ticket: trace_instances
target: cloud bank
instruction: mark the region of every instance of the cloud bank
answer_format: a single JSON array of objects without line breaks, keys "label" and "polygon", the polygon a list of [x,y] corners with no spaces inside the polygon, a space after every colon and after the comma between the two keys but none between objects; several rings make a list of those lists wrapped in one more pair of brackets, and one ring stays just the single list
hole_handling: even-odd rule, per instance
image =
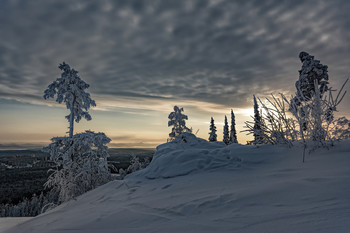
[{"label": "cloud bank", "polygon": [[[65,61],[80,72],[81,77],[91,84],[90,90],[93,94],[105,96],[105,100],[116,100],[120,97],[174,101],[185,100],[208,102],[230,107],[243,107],[252,103],[251,94],[261,95],[281,91],[292,94],[301,64],[298,59],[299,52],[305,50],[329,66],[331,81],[337,85],[349,74],[350,60],[350,34],[348,29],[350,25],[350,3],[346,1],[209,1],[202,0],[192,1],[140,1],[136,0],[126,1],[40,1],[2,1],[0,9],[0,98],[15,99],[23,101],[44,102],[41,98],[43,91],[50,82],[59,76],[60,72],[57,67],[60,62]],[[349,104],[349,96],[345,101]]]}]

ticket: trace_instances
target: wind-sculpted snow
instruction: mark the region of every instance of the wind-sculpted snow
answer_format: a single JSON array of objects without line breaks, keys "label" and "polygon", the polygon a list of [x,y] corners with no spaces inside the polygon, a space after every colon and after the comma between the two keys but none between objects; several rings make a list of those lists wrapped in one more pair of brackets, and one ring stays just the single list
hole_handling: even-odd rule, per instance
[{"label": "wind-sculpted snow", "polygon": [[161,178],[168,178],[185,175],[196,172],[217,169],[224,167],[231,169],[237,168],[241,166],[242,159],[235,155],[235,150],[243,146],[240,145],[232,145],[228,147],[221,142],[211,142],[198,138],[192,134],[188,133],[183,133],[174,140],[174,141],[158,146],[156,152],[150,165],[145,169],[134,174],[134,176],[142,176],[150,179]]},{"label": "wind-sculpted snow", "polygon": [[[302,164],[302,146],[296,145],[292,148],[264,145],[258,147],[237,145],[224,146],[220,143],[209,143],[190,135],[185,135],[187,143],[181,142],[183,138],[159,146],[154,159],[149,167],[142,171],[136,172],[121,180],[110,182],[52,210],[20,224],[4,233],[112,233],[116,232],[129,233],[214,233],[348,233],[350,228],[350,185],[350,141],[343,141],[328,149],[320,149],[309,155],[306,161]],[[143,175],[155,178],[150,180]]]}]

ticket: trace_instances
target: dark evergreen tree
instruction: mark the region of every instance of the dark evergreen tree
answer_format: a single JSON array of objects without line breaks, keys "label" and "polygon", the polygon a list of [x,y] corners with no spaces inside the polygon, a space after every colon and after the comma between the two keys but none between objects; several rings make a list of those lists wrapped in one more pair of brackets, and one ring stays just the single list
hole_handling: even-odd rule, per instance
[{"label": "dark evergreen tree", "polygon": [[260,112],[259,113],[259,108],[255,95],[253,95],[254,99],[254,134],[254,139],[253,144],[262,144],[264,141],[263,124],[262,118]]},{"label": "dark evergreen tree", "polygon": [[211,117],[210,128],[210,132],[209,141],[212,142],[217,141],[216,126],[215,126],[213,117]]},{"label": "dark evergreen tree", "polygon": [[225,121],[223,129],[223,142],[227,145],[228,145],[230,141],[229,140],[229,128],[227,118],[225,115]]},{"label": "dark evergreen tree", "polygon": [[168,122],[168,127],[173,126],[171,133],[169,133],[170,140],[174,140],[176,137],[182,133],[187,132],[192,133],[192,130],[186,126],[186,124],[185,120],[188,120],[188,116],[182,113],[184,112],[183,108],[180,108],[176,106],[174,106],[174,112],[171,112],[168,117],[169,121]]},{"label": "dark evergreen tree", "polygon": [[236,125],[235,120],[235,116],[232,109],[231,110],[231,126],[230,135],[229,139],[230,143],[238,143],[237,138],[237,136],[235,126]]}]

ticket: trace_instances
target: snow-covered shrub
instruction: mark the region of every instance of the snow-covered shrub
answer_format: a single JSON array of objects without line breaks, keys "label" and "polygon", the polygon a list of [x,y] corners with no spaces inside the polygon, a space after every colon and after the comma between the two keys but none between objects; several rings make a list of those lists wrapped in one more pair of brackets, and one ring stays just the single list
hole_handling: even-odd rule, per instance
[{"label": "snow-covered shrub", "polygon": [[44,93],[44,99],[54,98],[55,95],[57,95],[56,102],[61,104],[62,102],[66,103],[66,107],[70,110],[70,114],[65,117],[70,122],[69,131],[69,136],[73,137],[74,120],[78,123],[83,116],[87,120],[91,120],[91,117],[87,110],[92,106],[96,106],[95,101],[90,98],[90,94],[84,91],[89,88],[89,84],[85,83],[78,75],[78,71],[71,69],[69,65],[64,62],[59,65],[59,69],[63,70],[63,73],[61,74],[61,78],[58,78],[48,86]]},{"label": "snow-covered shrub", "polygon": [[[292,142],[299,139],[299,133],[297,127],[297,122],[288,111],[289,106],[285,100],[286,99],[283,94],[280,94],[282,99],[278,98],[271,94],[271,98],[266,98],[266,104],[259,98],[257,98],[261,105],[262,113],[259,117],[260,121],[265,122],[259,125],[259,127],[263,133],[259,135],[262,137],[262,141],[266,143],[277,144],[286,144],[292,147]],[[254,132],[256,121],[254,122],[246,122],[248,128],[253,132]]]},{"label": "snow-covered shrub", "polygon": [[122,179],[127,175],[127,172],[122,168],[120,168],[118,172],[121,180]]},{"label": "snow-covered shrub", "polygon": [[209,141],[212,142],[217,141],[216,126],[215,126],[213,117],[211,117],[210,127],[209,130],[210,128],[209,137]]},{"label": "snow-covered shrub", "polygon": [[142,169],[142,164],[139,159],[136,155],[132,154],[131,157],[130,165],[129,166],[126,171],[128,172],[126,173],[131,173],[136,171]]},{"label": "snow-covered shrub", "polygon": [[59,194],[59,201],[64,202],[76,197],[109,181],[110,179],[110,175],[107,163],[107,157],[109,157],[106,144],[112,141],[103,133],[95,133],[91,131],[87,131],[83,133],[76,134],[72,137],[56,137],[51,139],[53,142],[42,150],[50,154],[50,159],[56,163],[56,168],[50,176],[48,180],[45,184],[46,187],[56,190]]},{"label": "snow-covered shrub", "polygon": [[336,139],[349,139],[350,137],[350,119],[349,121],[346,117],[342,117],[338,119],[334,122],[334,127],[332,130],[332,134],[335,140]]},{"label": "snow-covered shrub", "polygon": [[227,118],[225,115],[225,119],[223,129],[223,141],[227,146],[230,142],[229,137],[229,130]]},{"label": "snow-covered shrub", "polygon": [[182,113],[184,112],[183,108],[180,108],[176,106],[174,106],[174,112],[171,112],[168,117],[169,121],[168,122],[168,127],[173,126],[173,127],[170,134],[169,132],[170,141],[175,139],[176,137],[182,133],[186,132],[190,132],[191,134],[192,130],[190,128],[186,127],[186,123],[185,120],[188,120],[188,116]]},{"label": "snow-covered shrub", "polygon": [[147,156],[142,163],[142,161],[140,161],[140,158],[133,154],[131,156],[130,164],[126,170],[124,177],[127,174],[129,174],[145,168],[150,164],[150,160]]}]

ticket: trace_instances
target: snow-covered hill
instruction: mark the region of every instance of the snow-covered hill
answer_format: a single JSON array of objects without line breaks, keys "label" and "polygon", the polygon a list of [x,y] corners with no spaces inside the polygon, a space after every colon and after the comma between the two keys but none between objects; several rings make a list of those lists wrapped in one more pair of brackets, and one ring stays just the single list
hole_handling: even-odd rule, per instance
[{"label": "snow-covered hill", "polygon": [[149,167],[131,175],[122,181],[113,181],[51,211],[23,223],[5,232],[8,233],[71,233],[109,232],[136,233],[159,232],[163,233],[180,232],[220,232],[279,233],[283,232],[304,233],[343,233],[350,232],[350,141],[344,141],[329,150],[321,149],[306,157],[306,162],[302,163],[302,149],[296,145],[293,149],[268,145],[258,147],[237,145],[224,146],[220,143],[209,143],[188,134],[184,140],[178,139],[171,143],[164,144],[158,147],[154,159]]}]

